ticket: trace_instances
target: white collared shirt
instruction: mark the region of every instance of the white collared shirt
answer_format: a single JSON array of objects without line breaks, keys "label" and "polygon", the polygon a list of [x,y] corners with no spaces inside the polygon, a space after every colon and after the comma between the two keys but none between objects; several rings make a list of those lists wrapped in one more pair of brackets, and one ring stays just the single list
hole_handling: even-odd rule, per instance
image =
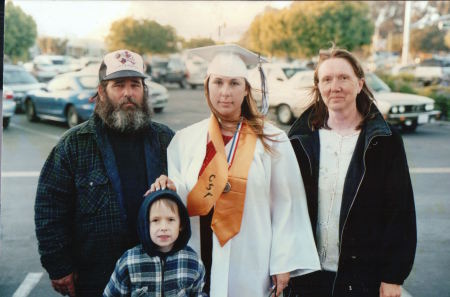
[{"label": "white collared shirt", "polygon": [[339,251],[339,223],[340,213],[344,184],[349,165],[353,154],[360,131],[358,131],[351,135],[343,136],[331,130],[323,129],[319,129],[320,145],[320,156],[318,203],[317,239],[317,244],[318,252],[321,264],[323,270],[332,271],[336,272],[338,267]]}]

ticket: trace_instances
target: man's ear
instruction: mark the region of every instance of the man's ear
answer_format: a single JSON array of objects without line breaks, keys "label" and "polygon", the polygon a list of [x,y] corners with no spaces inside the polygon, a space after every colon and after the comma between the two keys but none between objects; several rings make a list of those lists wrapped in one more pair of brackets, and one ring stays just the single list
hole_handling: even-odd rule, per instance
[{"label": "man's ear", "polygon": [[104,91],[103,87],[99,84],[97,89],[98,95],[100,101],[104,101],[105,92]]}]

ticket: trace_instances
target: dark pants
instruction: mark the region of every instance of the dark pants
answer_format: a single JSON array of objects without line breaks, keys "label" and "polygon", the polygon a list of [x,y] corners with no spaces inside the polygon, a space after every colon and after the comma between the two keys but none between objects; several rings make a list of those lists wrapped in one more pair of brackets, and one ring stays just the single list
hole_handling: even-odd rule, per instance
[{"label": "dark pants", "polygon": [[321,271],[311,273],[290,279],[289,288],[284,291],[284,296],[289,297],[332,297],[333,284],[335,279],[336,274],[335,272]]}]

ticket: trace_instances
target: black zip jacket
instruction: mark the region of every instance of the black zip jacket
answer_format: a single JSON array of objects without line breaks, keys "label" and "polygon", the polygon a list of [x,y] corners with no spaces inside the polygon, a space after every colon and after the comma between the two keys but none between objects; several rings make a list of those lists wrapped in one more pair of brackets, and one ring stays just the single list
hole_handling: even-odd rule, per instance
[{"label": "black zip jacket", "polygon": [[[412,270],[416,246],[416,219],[413,193],[406,156],[401,136],[385,122],[377,108],[373,105],[370,111],[372,118],[364,125],[360,134],[346,175],[342,200],[339,229],[340,251],[338,269],[333,288],[333,296],[379,296],[380,283],[402,284]],[[288,133],[299,163],[307,196],[308,208],[315,237],[318,214],[318,189],[320,145],[318,130],[313,131],[309,128],[308,119],[312,111],[311,107],[295,122]],[[294,278],[291,282],[295,288],[297,280]]]}]

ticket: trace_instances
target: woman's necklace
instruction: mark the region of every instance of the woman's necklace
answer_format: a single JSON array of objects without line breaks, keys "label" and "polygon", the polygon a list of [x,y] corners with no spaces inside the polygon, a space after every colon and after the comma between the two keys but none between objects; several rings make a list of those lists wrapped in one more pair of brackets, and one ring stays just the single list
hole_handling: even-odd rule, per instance
[{"label": "woman's necklace", "polygon": [[[240,137],[240,133],[242,125],[243,117],[241,117],[236,127],[236,129],[233,135],[233,136],[230,149],[228,153],[227,159],[228,167],[229,168],[231,167],[236,153]],[[225,193],[229,192],[231,189],[231,185],[228,180],[223,191]]]}]

